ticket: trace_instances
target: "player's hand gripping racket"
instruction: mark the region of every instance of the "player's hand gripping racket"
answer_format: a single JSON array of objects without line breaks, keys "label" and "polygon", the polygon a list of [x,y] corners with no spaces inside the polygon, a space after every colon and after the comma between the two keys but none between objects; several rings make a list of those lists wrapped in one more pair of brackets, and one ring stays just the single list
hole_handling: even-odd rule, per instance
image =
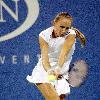
[{"label": "player's hand gripping racket", "polygon": [[52,68],[48,73],[48,81],[51,82],[56,82],[54,81],[58,80],[62,78],[61,75],[62,77],[60,70],[60,68],[56,67],[54,67],[56,68],[52,70]]},{"label": "player's hand gripping racket", "polygon": [[[88,73],[88,64],[83,60],[79,60],[70,65],[69,73],[69,77],[68,80],[67,80],[72,87],[78,87],[82,85],[85,81]],[[48,75],[48,80],[51,82],[55,82],[53,81],[58,80],[64,78],[63,75],[59,75],[57,78],[55,75],[51,74],[52,75]]]}]

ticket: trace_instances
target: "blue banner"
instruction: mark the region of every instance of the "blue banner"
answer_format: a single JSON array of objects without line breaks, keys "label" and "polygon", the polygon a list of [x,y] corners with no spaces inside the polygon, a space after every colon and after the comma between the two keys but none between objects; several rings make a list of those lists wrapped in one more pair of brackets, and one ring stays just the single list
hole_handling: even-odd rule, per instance
[{"label": "blue banner", "polygon": [[99,68],[100,62],[100,36],[99,32],[100,22],[100,1],[98,0],[0,0],[0,100],[44,100],[44,98],[40,92],[36,87],[34,84],[29,83],[26,79],[27,75],[32,73],[33,68],[34,68],[38,61],[38,54],[40,54],[40,50],[38,37],[40,32],[45,29],[51,26],[52,26],[52,22],[56,15],[60,12],[67,12],[71,14],[74,20],[73,21],[73,26],[77,28],[81,31],[83,32],[86,37],[87,41],[86,42],[86,46],[83,48],[81,48],[79,40],[77,40],[76,44],[76,48],[75,52],[73,56],[72,62],[82,58],[83,59],[89,64],[89,70],[88,77],[84,85],[83,85],[79,88],[71,88],[71,92],[69,96],[65,99],[72,100],[100,100],[100,72]]}]

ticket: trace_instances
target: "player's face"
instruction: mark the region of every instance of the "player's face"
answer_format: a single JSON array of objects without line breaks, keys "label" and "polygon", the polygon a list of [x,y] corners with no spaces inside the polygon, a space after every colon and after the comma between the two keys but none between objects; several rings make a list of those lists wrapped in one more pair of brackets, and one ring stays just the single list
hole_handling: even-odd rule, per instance
[{"label": "player's face", "polygon": [[69,29],[70,29],[72,22],[72,20],[67,18],[61,18],[56,22],[54,24],[54,31],[56,36],[61,36],[61,35],[66,33],[68,30]]}]

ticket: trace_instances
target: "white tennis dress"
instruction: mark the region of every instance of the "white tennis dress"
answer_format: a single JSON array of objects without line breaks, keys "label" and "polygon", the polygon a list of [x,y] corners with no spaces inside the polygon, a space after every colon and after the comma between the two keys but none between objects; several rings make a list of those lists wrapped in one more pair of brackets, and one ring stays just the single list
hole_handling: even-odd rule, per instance
[{"label": "white tennis dress", "polygon": [[[62,37],[60,37],[52,38],[53,27],[50,27],[40,33],[39,36],[41,37],[48,43],[49,47],[48,53],[50,65],[53,67],[51,67],[52,69],[56,67],[55,66],[57,62],[58,59],[57,59],[59,55],[63,45],[66,37],[70,34],[74,34],[73,33],[68,33],[67,31],[66,36]],[[51,83],[48,80],[48,74],[45,70],[42,64],[42,58],[40,57],[38,62],[34,69],[33,68],[32,75],[30,76],[28,75],[26,79],[30,82],[33,83]],[[51,84],[54,85],[56,90],[58,94],[59,95],[63,94],[70,93],[70,87],[68,82],[63,78],[59,80],[57,80]],[[70,51],[64,64],[61,70],[61,72],[66,79],[68,79],[68,75],[69,65],[72,59],[72,56],[74,52],[75,48],[75,43],[74,43],[71,50]],[[75,35],[76,33],[74,32]]]}]

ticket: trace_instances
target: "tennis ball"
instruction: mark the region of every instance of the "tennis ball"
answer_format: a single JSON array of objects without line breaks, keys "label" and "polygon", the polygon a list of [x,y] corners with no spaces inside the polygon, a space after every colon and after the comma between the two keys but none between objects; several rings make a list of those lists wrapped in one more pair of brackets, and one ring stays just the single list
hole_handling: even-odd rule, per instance
[{"label": "tennis ball", "polygon": [[55,75],[48,75],[48,80],[52,82],[56,80],[57,79]]}]

